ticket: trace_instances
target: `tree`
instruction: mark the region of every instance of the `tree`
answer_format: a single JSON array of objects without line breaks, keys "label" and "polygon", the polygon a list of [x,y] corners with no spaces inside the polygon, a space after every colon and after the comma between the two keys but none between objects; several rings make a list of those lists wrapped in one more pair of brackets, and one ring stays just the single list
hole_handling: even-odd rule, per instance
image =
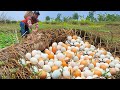
[{"label": "tree", "polygon": [[61,22],[62,20],[61,19],[61,15],[63,14],[58,13],[56,18],[55,21]]},{"label": "tree", "polygon": [[95,11],[89,11],[89,14],[86,18],[86,20],[95,21],[94,15]]},{"label": "tree", "polygon": [[46,21],[50,21],[50,17],[48,16],[46,16]]},{"label": "tree", "polygon": [[73,19],[78,20],[79,18],[79,17],[78,13],[75,12],[72,17]]}]

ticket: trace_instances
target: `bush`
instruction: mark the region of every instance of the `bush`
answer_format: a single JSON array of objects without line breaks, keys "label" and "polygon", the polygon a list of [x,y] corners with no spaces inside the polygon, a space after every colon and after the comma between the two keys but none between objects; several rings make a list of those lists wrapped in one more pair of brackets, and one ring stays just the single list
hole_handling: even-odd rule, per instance
[{"label": "bush", "polygon": [[88,20],[82,20],[78,22],[82,25],[90,25],[94,23]]},{"label": "bush", "polygon": [[75,20],[73,19],[68,22],[68,23],[76,25],[79,24],[78,20]]}]

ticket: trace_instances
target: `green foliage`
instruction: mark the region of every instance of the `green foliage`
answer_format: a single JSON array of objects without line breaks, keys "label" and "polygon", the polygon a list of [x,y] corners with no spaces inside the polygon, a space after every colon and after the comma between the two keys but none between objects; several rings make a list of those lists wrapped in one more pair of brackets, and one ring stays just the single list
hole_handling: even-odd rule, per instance
[{"label": "green foliage", "polygon": [[78,13],[75,12],[72,17],[73,19],[78,20],[79,18],[79,17]]}]

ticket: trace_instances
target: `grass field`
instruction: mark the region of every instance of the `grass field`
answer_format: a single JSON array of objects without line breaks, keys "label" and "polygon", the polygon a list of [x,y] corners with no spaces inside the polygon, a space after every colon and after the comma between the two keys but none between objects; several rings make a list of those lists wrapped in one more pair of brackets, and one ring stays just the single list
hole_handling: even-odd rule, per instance
[{"label": "grass field", "polygon": [[[120,27],[119,22],[115,23],[116,22],[110,23],[112,22],[108,23],[97,23],[89,25],[76,25],[64,23],[58,24],[47,24],[40,22],[39,25],[39,29],[60,29],[64,28],[69,29],[76,29],[85,30],[86,32],[90,32],[96,35],[100,35],[103,39],[109,40],[111,43],[112,42],[116,42],[120,43]],[[3,48],[4,48],[11,45],[11,44],[18,43],[20,40],[20,28],[19,23],[14,24],[16,23],[12,24],[0,24],[0,49]],[[111,37],[112,39],[113,40],[111,42],[110,40],[111,40]],[[113,39],[112,37],[112,35],[113,37]],[[18,40],[17,38],[18,36]]]}]

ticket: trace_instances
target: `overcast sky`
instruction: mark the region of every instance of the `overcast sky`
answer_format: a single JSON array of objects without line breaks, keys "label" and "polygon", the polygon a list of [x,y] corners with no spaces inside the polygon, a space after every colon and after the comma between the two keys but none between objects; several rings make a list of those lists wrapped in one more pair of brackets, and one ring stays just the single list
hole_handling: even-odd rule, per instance
[{"label": "overcast sky", "polygon": [[[39,20],[42,21],[44,21],[46,16],[50,16],[51,18],[55,18],[59,12],[60,14],[61,12],[62,16],[72,16],[75,11],[45,11],[39,11],[41,15],[39,16]],[[0,11],[0,14],[3,12],[7,14],[7,16],[13,18],[15,20],[23,20],[24,19],[23,15],[24,17],[24,11]],[[119,14],[120,16],[120,11],[96,11],[95,13],[95,17],[98,16],[96,15],[101,13],[102,14],[106,13],[113,14]],[[87,16],[89,11],[77,11],[75,12],[78,12],[78,14],[83,16],[83,14],[85,18]]]}]

